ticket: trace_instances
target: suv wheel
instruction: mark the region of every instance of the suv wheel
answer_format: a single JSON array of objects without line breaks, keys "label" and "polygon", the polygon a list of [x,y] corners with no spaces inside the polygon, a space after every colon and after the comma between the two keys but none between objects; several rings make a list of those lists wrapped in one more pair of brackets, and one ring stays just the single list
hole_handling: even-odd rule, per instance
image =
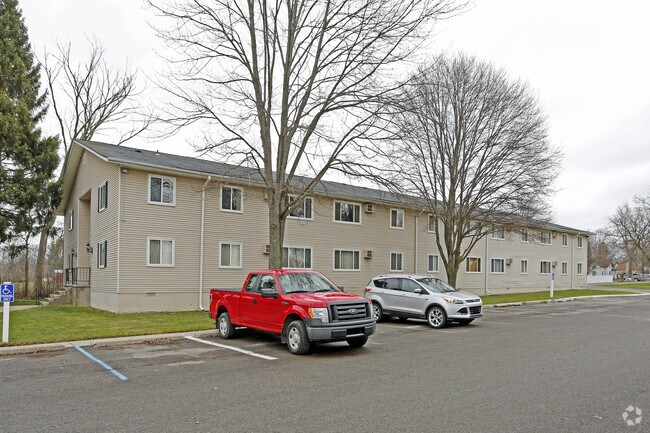
[{"label": "suv wheel", "polygon": [[445,311],[439,306],[432,306],[427,312],[427,321],[430,326],[437,329],[444,327],[446,324],[447,320]]},{"label": "suv wheel", "polygon": [[376,321],[376,322],[380,322],[382,320],[383,316],[383,311],[381,305],[373,301],[372,305],[372,309],[373,317]]}]

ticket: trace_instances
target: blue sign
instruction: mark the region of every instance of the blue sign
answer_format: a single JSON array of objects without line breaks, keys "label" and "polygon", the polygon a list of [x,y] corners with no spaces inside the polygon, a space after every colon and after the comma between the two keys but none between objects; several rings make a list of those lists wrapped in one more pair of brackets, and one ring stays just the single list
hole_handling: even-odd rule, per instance
[{"label": "blue sign", "polygon": [[0,302],[14,302],[14,285],[12,284],[4,284],[0,285]]}]

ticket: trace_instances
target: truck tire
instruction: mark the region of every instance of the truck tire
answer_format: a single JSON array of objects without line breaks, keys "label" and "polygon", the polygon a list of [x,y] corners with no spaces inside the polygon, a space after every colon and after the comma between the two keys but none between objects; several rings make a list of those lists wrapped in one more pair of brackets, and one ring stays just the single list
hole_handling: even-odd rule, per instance
[{"label": "truck tire", "polygon": [[354,348],[359,348],[365,345],[368,340],[368,336],[363,335],[365,336],[353,337],[349,338],[346,340],[349,345]]},{"label": "truck tire", "polygon": [[234,325],[230,322],[229,312],[223,312],[218,317],[216,325],[219,335],[223,339],[229,339],[233,337],[235,333],[235,329]]},{"label": "truck tire", "polygon": [[290,352],[297,355],[301,355],[307,353],[310,347],[310,343],[305,325],[302,320],[294,320],[288,325],[286,333],[287,345]]}]

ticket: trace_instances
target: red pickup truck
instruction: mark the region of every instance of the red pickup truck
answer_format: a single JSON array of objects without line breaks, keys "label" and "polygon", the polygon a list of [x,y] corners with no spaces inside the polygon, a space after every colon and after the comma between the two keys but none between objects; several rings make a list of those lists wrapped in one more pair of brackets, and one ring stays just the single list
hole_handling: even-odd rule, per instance
[{"label": "red pickup truck", "polygon": [[222,289],[210,289],[210,317],[215,320],[220,337],[226,339],[234,336],[236,325],[280,335],[282,343],[286,343],[290,351],[295,354],[303,354],[309,351],[311,342],[347,341],[351,347],[362,347],[375,329],[375,321],[372,314],[372,306],[365,298],[342,291],[325,276],[315,271],[293,270],[266,270],[250,272],[240,292]]}]

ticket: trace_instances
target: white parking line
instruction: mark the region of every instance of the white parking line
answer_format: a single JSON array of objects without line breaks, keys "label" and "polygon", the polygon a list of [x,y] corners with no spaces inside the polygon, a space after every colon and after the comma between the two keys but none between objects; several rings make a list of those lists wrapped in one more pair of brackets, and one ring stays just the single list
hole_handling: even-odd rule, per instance
[{"label": "white parking line", "polygon": [[380,324],[379,327],[386,327],[400,329],[418,329],[422,328],[422,325],[401,326],[397,325],[381,324]]},{"label": "white parking line", "polygon": [[196,337],[190,336],[186,336],[185,338],[190,340],[209,345],[230,350],[231,350],[252,356],[267,360],[276,360],[277,358],[264,355],[260,354],[247,350],[231,346],[221,344],[201,339]]},{"label": "white parking line", "polygon": [[480,320],[479,324],[480,323],[496,324],[503,325],[511,325],[510,323],[498,322],[491,321],[485,320]]}]

